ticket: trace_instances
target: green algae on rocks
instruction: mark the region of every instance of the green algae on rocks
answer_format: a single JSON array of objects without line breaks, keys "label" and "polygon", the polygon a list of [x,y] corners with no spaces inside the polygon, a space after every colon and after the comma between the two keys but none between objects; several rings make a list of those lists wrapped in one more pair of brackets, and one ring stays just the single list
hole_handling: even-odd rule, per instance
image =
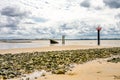
[{"label": "green algae on rocks", "polygon": [[110,48],[94,49],[78,50],[73,50],[57,51],[40,52],[27,53],[13,54],[0,54],[0,76],[4,79],[8,79],[12,78],[19,77],[23,74],[26,74],[31,73],[37,70],[38,71],[44,70],[48,72],[52,72],[54,74],[64,74],[71,69],[71,65],[74,64],[81,64],[91,60],[93,60],[97,58],[105,58],[109,57],[113,55],[120,55],[120,47],[113,47],[115,48]]}]

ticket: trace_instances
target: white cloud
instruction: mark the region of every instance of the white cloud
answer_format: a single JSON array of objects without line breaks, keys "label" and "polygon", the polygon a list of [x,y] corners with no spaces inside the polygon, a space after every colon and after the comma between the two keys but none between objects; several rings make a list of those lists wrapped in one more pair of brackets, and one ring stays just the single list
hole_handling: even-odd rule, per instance
[{"label": "white cloud", "polygon": [[[64,34],[68,36],[70,38],[79,38],[79,36],[88,38],[89,37],[87,36],[92,37],[96,35],[96,31],[95,29],[98,25],[102,25],[100,26],[103,27],[102,31],[102,35],[114,37],[116,35],[120,35],[120,28],[119,23],[120,19],[118,18],[120,13],[120,8],[113,8],[108,7],[109,4],[109,7],[111,2],[110,2],[103,0],[73,0],[43,0],[16,0],[4,0],[0,1],[0,37],[10,38],[9,37],[17,38],[17,36],[20,38],[30,38],[49,38],[53,37],[58,38],[62,35]],[[113,0],[109,0],[111,1]]]}]

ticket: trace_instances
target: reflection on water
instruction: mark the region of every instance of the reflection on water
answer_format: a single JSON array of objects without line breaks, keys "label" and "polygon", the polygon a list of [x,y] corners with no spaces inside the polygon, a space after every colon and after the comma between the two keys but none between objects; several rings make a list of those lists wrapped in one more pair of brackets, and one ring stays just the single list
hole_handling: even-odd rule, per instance
[{"label": "reflection on water", "polygon": [[[0,49],[6,49],[19,48],[23,48],[38,47],[53,46],[62,46],[61,42],[62,41],[58,40],[59,44],[53,44],[51,45],[49,41],[50,40],[35,40],[33,41],[31,42],[33,43],[2,43],[1,41],[0,45]],[[92,46],[97,45],[97,41],[95,40],[66,40],[65,45],[94,45]],[[120,47],[120,40],[101,40],[101,46],[109,46]]]},{"label": "reflection on water", "polygon": [[0,49],[6,49],[19,48],[25,48],[36,47],[40,47],[49,46],[49,41],[45,41],[47,40],[43,41],[34,41],[31,43],[0,43]]}]

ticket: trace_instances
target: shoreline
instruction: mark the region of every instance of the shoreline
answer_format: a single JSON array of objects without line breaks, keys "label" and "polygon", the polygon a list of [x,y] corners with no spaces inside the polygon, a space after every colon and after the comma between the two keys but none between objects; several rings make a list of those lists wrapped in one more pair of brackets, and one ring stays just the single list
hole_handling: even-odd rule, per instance
[{"label": "shoreline", "polygon": [[[56,80],[56,77],[59,77],[59,80],[67,79],[70,80],[82,80],[80,79],[89,80],[87,79],[93,80],[109,80],[113,80],[113,78],[118,78],[120,77],[119,73],[120,67],[120,63],[112,63],[112,65],[107,65],[111,62],[106,61],[105,58],[113,57],[116,56],[120,57],[120,49],[119,47],[111,48],[106,48],[100,47],[93,49],[93,47],[89,47],[87,50],[85,46],[84,48],[86,49],[73,50],[58,51],[44,52],[25,53],[21,54],[14,55],[14,54],[1,55],[1,61],[3,61],[3,63],[1,65],[3,72],[0,74],[3,74],[2,78],[3,77],[5,79],[12,80],[9,78],[13,78],[22,76],[23,74],[27,74],[32,73],[26,77],[27,76],[23,76],[23,78],[29,79],[31,80],[35,79],[40,80]],[[36,72],[35,73],[33,72],[37,70],[46,70],[41,72],[43,72],[43,75],[45,76],[43,76],[39,78],[40,75],[38,74],[42,74],[42,73]],[[112,74],[112,79],[110,77],[106,79],[103,78],[105,78],[103,74],[103,73],[108,76],[110,74]],[[53,74],[47,75],[46,75],[46,72],[50,72]],[[12,67],[5,67],[5,64],[10,64],[8,65]],[[37,73],[38,77],[34,76],[32,78],[32,75],[36,75]],[[94,68],[96,70],[97,68],[97,71],[94,72]],[[7,73],[5,72],[4,71],[4,70],[8,71]],[[39,54],[41,53],[46,53],[44,54]],[[60,75],[55,75],[57,74],[62,74]],[[84,64],[87,64],[85,67]],[[13,68],[15,68],[14,72],[13,69]],[[97,75],[97,74],[101,74],[98,76]],[[88,77],[92,77],[91,79],[89,78]],[[105,60],[105,64],[103,64],[104,62]],[[7,76],[4,75],[5,74],[7,74]],[[100,77],[98,78],[100,79],[96,78],[96,77]],[[83,66],[82,68],[80,67]],[[101,69],[102,66],[102,71]],[[91,76],[88,75],[90,74]],[[120,59],[119,57],[118,59]],[[95,60],[95,64],[94,62]],[[107,69],[107,73],[106,71]],[[111,72],[108,72],[109,71]],[[87,78],[86,77],[87,75]],[[102,76],[104,77],[101,77]],[[45,74],[44,73],[45,72]]]},{"label": "shoreline", "polygon": [[53,46],[45,47],[41,47],[27,48],[21,48],[7,49],[0,49],[0,54],[7,54],[8,53],[15,54],[29,52],[42,52],[55,51],[69,50],[74,50],[85,49],[89,49],[102,48],[112,48],[112,45],[111,47],[109,46],[93,46],[79,45],[65,45],[61,46]]}]

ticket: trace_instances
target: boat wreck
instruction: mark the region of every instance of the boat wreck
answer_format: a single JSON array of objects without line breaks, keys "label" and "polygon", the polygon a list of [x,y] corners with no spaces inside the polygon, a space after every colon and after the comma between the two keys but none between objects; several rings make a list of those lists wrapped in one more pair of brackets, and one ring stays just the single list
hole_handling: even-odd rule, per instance
[{"label": "boat wreck", "polygon": [[50,39],[50,44],[57,44],[60,43],[55,40],[51,39]]}]

